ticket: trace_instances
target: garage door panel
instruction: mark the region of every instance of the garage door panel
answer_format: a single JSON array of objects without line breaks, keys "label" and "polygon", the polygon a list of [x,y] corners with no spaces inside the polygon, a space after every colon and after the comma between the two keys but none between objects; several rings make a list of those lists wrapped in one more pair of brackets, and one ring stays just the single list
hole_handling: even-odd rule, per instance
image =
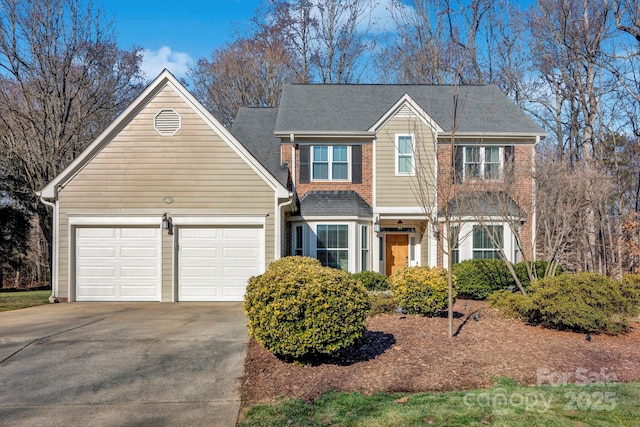
[{"label": "garage door panel", "polygon": [[103,258],[111,259],[115,259],[116,255],[116,250],[113,246],[106,247],[108,246],[103,247],[95,246],[93,247],[79,247],[77,251],[77,256],[85,259],[90,258],[94,258],[105,259]]},{"label": "garage door panel", "polygon": [[[195,266],[191,267],[183,266],[180,269],[180,273],[181,277],[185,278],[208,279],[216,279],[218,272],[218,267]],[[191,284],[193,287],[194,283]]]},{"label": "garage door panel", "polygon": [[120,269],[120,279],[137,278],[149,278],[149,277],[153,278],[157,277],[157,269],[154,267],[128,266],[122,266]]},{"label": "garage door panel", "polygon": [[76,299],[80,301],[156,301],[160,300],[161,271],[160,228],[89,227],[76,229]]},{"label": "garage door panel", "polygon": [[84,283],[86,278],[107,278],[116,279],[116,268],[114,267],[94,265],[86,265],[88,266],[78,267],[78,273],[79,283]]},{"label": "garage door panel", "polygon": [[182,250],[184,251],[183,255],[185,260],[193,260],[204,259],[217,258],[218,248],[206,247],[187,247]]},{"label": "garage door panel", "polygon": [[222,259],[231,261],[232,260],[239,260],[246,261],[247,259],[251,259],[258,260],[260,256],[260,252],[259,248],[255,247],[223,248],[223,255]]},{"label": "garage door panel", "polygon": [[202,227],[200,228],[186,228],[178,230],[179,300],[186,301],[239,301],[243,299],[249,277],[259,274],[263,264],[264,242],[264,234],[262,227]]},{"label": "garage door panel", "polygon": [[120,247],[120,255],[121,259],[127,259],[150,258],[157,258],[159,254],[157,248],[151,247]]},{"label": "garage door panel", "polygon": [[112,228],[77,228],[77,238],[79,239],[83,238],[104,239],[111,239],[115,238],[116,233],[116,229]]}]

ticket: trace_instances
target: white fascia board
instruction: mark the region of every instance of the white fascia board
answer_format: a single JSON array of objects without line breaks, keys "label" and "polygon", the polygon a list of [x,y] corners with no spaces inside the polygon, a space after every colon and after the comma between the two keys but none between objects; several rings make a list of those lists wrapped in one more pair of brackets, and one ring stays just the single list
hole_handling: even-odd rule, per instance
[{"label": "white fascia board", "polygon": [[415,102],[408,93],[406,93],[375,123],[369,129],[370,132],[376,132],[402,108],[406,103],[413,112],[418,117],[423,121],[423,123],[431,128],[434,134],[440,134],[443,130],[428,113]]},{"label": "white fascia board", "polygon": [[[489,138],[502,139],[525,138],[544,138],[548,135],[544,133],[510,132],[484,132],[456,131],[455,133],[449,132],[444,132],[438,133],[438,138],[445,138],[453,136],[457,138],[468,138],[466,139],[475,138],[480,139]],[[524,143],[529,144],[530,142]]]},{"label": "white fascia board", "polygon": [[302,221],[307,222],[320,222],[318,223],[326,222],[349,221],[369,221],[373,220],[373,216],[369,217],[351,216],[301,216],[299,215],[287,217],[286,222],[298,222]]},{"label": "white fascia board", "polygon": [[47,199],[54,199],[57,195],[57,186],[65,184],[77,174],[103,147],[115,134],[122,124],[126,121],[142,106],[146,104],[164,83],[168,78],[173,77],[169,71],[165,69],[154,79],[132,103],[77,157],[60,173],[41,190],[42,196]]},{"label": "white fascia board", "polygon": [[253,215],[251,216],[242,216],[242,215],[226,216],[172,216],[172,223],[175,225],[180,225],[182,226],[189,225],[258,225],[264,227],[266,223],[267,214],[260,216]]},{"label": "white fascia board", "polygon": [[425,211],[423,207],[417,206],[411,207],[375,207],[373,210],[374,214],[386,215],[403,214],[409,214],[418,215],[416,214],[424,215]]},{"label": "white fascia board", "polygon": [[[481,222],[490,223],[502,223],[507,222],[510,220],[518,220],[523,218],[516,216],[468,216],[470,215],[459,217],[451,215],[449,219],[452,223],[458,222],[469,223],[477,223]],[[444,223],[446,218],[444,216],[440,216],[437,218],[439,223]]]},{"label": "white fascia board", "polygon": [[77,226],[89,225],[100,226],[113,225],[111,226],[122,225],[136,225],[145,226],[156,225],[160,226],[163,218],[159,215],[154,216],[135,216],[137,217],[125,216],[110,217],[100,216],[69,216],[68,220],[70,225]]},{"label": "white fascia board", "polygon": [[371,131],[288,131],[284,132],[275,132],[274,135],[278,138],[287,138],[291,142],[301,142],[296,140],[299,138],[303,138],[307,140],[315,138],[328,138],[351,139],[373,138],[376,134]]}]

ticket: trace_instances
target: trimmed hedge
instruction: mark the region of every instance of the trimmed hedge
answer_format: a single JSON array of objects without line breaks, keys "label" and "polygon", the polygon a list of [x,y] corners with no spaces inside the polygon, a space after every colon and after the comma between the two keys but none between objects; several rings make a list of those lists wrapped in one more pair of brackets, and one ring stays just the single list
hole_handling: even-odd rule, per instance
[{"label": "trimmed hedge", "polygon": [[[457,289],[459,297],[468,299],[481,300],[487,299],[493,292],[510,288],[517,289],[517,284],[510,272],[505,261],[498,259],[469,259],[453,265],[452,272],[457,278]],[[530,284],[526,262],[521,262],[514,265],[514,269],[522,285],[526,289]],[[547,267],[547,262],[538,261],[532,264],[530,263],[536,271],[537,277],[543,278]],[[559,266],[555,274],[560,275],[563,271]]]},{"label": "trimmed hedge", "polygon": [[383,274],[377,272],[369,271],[364,271],[357,273],[353,274],[353,277],[358,280],[370,291],[385,291],[390,289],[390,285],[387,277]]},{"label": "trimmed hedge", "polygon": [[369,297],[366,289],[347,272],[322,266],[318,260],[307,257],[286,257],[271,263],[264,274],[250,278],[245,296],[244,310],[249,319],[249,333],[255,340],[277,356],[287,359],[302,360],[331,354],[357,343],[363,338],[366,327],[365,321],[370,305]]},{"label": "trimmed hedge", "polygon": [[[391,288],[394,300],[402,309],[404,313],[426,316],[437,316],[447,306],[448,294],[447,275],[447,271],[437,267],[431,268],[424,266],[417,266],[415,267],[405,267],[395,272],[390,278]],[[454,300],[456,295],[454,286],[453,293]]]},{"label": "trimmed hedge", "polygon": [[493,294],[490,299],[491,303],[502,310],[505,314],[522,318],[530,323],[561,330],[570,330],[578,332],[601,332],[614,335],[625,332],[629,329],[629,318],[638,314],[638,303],[636,290],[639,289],[635,278],[628,277],[621,282],[603,275],[592,273],[578,273],[576,274],[566,274],[537,281],[531,284],[527,295],[509,295],[504,291]]}]

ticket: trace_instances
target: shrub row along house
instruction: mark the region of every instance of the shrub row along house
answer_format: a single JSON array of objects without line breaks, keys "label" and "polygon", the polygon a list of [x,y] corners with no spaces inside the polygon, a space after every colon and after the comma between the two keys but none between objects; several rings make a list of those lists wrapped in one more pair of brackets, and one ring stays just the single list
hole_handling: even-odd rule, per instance
[{"label": "shrub row along house", "polygon": [[[286,85],[278,108],[241,108],[231,132],[226,130],[166,69],[81,155],[41,191],[41,200],[54,208],[53,296],[62,301],[242,301],[248,277],[262,273],[268,263],[287,254],[317,257],[323,264],[351,271],[372,270],[390,274],[405,265],[446,265],[444,211],[464,220],[449,228],[460,235],[460,243],[452,254],[456,261],[476,257],[495,257],[498,243],[508,258],[517,262],[521,255],[532,256],[535,224],[532,172],[535,145],[545,133],[494,86],[355,85]],[[463,204],[449,196],[464,187],[477,197],[478,203]],[[507,201],[506,216],[491,194]]]}]

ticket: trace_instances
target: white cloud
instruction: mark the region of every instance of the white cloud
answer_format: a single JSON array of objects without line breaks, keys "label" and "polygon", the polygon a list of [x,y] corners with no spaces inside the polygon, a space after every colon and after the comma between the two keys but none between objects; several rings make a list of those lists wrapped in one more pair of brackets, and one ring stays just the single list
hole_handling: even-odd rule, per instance
[{"label": "white cloud", "polygon": [[159,50],[143,49],[143,57],[141,69],[149,79],[155,78],[162,70],[166,68],[178,78],[186,77],[188,66],[194,61],[187,52],[176,52],[167,46],[162,46]]}]

